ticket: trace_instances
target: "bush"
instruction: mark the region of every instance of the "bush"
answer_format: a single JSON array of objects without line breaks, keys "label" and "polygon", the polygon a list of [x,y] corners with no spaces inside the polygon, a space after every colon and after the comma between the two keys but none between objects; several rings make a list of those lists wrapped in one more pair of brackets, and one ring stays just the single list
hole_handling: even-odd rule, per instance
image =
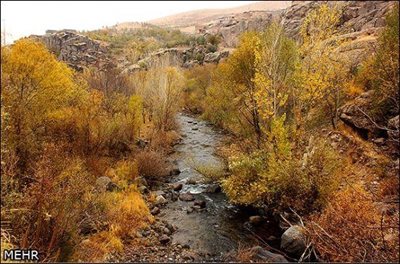
[{"label": "bush", "polygon": [[89,194],[94,181],[93,176],[88,173],[82,161],[77,158],[72,158],[65,156],[64,151],[61,146],[47,145],[44,150],[44,154],[40,158],[35,167],[32,179],[33,181],[24,192],[21,200],[10,208],[10,217],[12,221],[12,227],[14,234],[19,240],[20,246],[24,248],[28,247],[33,244],[42,253],[44,257],[50,260],[57,261],[59,256],[64,254],[64,248],[62,247],[66,241],[71,244],[76,243],[79,236],[78,231],[80,219],[87,207],[89,202]]},{"label": "bush", "polygon": [[115,253],[122,253],[124,246],[124,241],[130,238],[133,238],[138,230],[146,226],[154,220],[147,206],[141,195],[137,190],[134,184],[122,191],[118,192],[105,192],[100,194],[92,199],[94,210],[87,212],[91,214],[91,220],[95,222],[101,221],[103,228],[100,232],[91,235],[75,247],[71,258],[75,261],[94,262],[100,262],[105,261],[110,254]]},{"label": "bush", "polygon": [[159,153],[152,151],[142,151],[135,155],[135,158],[138,165],[139,174],[145,178],[156,179],[162,176],[166,176],[165,165],[165,160],[163,156]]},{"label": "bush", "polygon": [[85,262],[103,262],[111,252],[112,253],[116,252],[120,253],[123,249],[123,245],[121,239],[116,236],[113,232],[107,231],[103,231],[99,233],[92,236],[88,239],[83,240],[74,250],[74,253],[72,257],[72,261]]},{"label": "bush", "polygon": [[107,169],[106,175],[110,177],[114,183],[115,182],[119,187],[126,187],[129,183],[134,182],[134,181],[139,175],[139,171],[137,163],[137,161],[133,160],[120,160],[122,161],[118,161],[115,167],[108,170]]},{"label": "bush", "polygon": [[[308,228],[314,244],[318,252],[323,260],[331,262],[397,262],[399,258],[399,243],[398,228],[390,225],[384,221],[382,227],[381,216],[378,209],[374,203],[370,194],[365,191],[361,185],[355,185],[347,187],[333,196],[329,203],[321,215],[315,215],[311,217],[310,225]],[[394,239],[385,243],[383,241],[388,234],[394,235]]]},{"label": "bush", "polygon": [[342,162],[333,150],[323,141],[315,141],[311,140],[307,149],[302,152],[303,160],[293,154],[285,131],[280,122],[274,122],[271,132],[272,137],[268,140],[275,143],[266,146],[263,150],[255,151],[249,155],[243,154],[231,158],[229,164],[229,168],[232,174],[223,181],[222,187],[230,199],[235,203],[249,205],[249,204],[260,205],[267,204],[270,208],[281,209],[286,209],[290,206],[301,212],[307,213],[313,210],[322,208],[329,199],[330,195],[338,189],[340,181],[340,172],[343,167]]}]

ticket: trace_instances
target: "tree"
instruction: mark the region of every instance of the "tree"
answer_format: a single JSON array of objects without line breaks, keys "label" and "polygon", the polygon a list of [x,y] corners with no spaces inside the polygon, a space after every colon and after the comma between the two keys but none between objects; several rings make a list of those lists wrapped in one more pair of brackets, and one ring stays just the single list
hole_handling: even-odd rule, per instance
[{"label": "tree", "polygon": [[261,34],[255,50],[255,76],[254,80],[257,91],[256,96],[257,103],[267,130],[270,128],[270,121],[281,116],[286,112],[290,112],[285,106],[287,103],[289,96],[293,96],[291,90],[290,80],[296,64],[297,58],[296,46],[294,42],[284,35],[283,27],[274,22]]},{"label": "tree", "polygon": [[20,163],[20,167],[24,172],[29,154],[33,152],[38,148],[37,144],[40,139],[45,133],[45,120],[50,113],[58,108],[67,105],[69,100],[75,96],[76,87],[73,81],[73,75],[71,70],[64,64],[57,61],[54,55],[50,54],[42,44],[29,40],[24,39],[16,42],[13,46],[2,48],[2,105],[7,111],[9,115],[9,123],[10,129],[8,134],[9,144],[15,149]]},{"label": "tree", "polygon": [[[232,130],[239,130],[240,134],[251,138],[255,136],[256,145],[260,147],[262,134],[260,124],[259,108],[256,98],[256,90],[254,81],[255,71],[254,65],[255,61],[255,55],[254,48],[258,42],[258,34],[254,32],[246,32],[241,37],[239,45],[227,60],[219,65],[213,78],[211,87],[207,91],[207,96],[206,101],[210,108],[205,114],[215,120],[224,124],[224,126],[233,128],[238,126],[240,127]],[[230,108],[229,112],[225,111]]]},{"label": "tree", "polygon": [[340,18],[340,10],[336,7],[330,8],[326,3],[309,12],[304,20],[300,30],[300,34],[302,38],[302,44],[300,53],[303,58],[302,63],[297,66],[296,77],[297,89],[296,96],[300,99],[303,113],[312,113],[313,108],[322,106],[326,113],[330,116],[331,124],[335,129],[338,116],[337,111],[341,103],[342,97],[343,84],[347,81],[349,71],[347,67],[348,63],[344,55],[340,53],[338,49],[340,42],[337,38],[336,28]]}]

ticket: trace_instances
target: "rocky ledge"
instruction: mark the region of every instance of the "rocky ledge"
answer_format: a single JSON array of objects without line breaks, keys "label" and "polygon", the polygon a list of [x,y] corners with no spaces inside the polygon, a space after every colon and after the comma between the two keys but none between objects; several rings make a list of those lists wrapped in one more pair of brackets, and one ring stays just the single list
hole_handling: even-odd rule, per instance
[{"label": "rocky ledge", "polygon": [[29,37],[38,40],[44,43],[48,49],[54,53],[57,56],[59,60],[66,62],[69,66],[81,72],[86,67],[94,66],[100,69],[105,69],[112,66],[112,61],[108,54],[108,45],[105,43],[91,39],[89,37],[78,34],[75,30],[62,30],[60,31],[48,30],[45,35],[33,35]]}]

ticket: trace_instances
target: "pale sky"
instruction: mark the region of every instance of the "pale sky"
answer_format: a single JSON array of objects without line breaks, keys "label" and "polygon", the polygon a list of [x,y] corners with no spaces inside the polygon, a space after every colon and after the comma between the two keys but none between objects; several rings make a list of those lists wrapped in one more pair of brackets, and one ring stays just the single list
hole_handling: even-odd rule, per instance
[{"label": "pale sky", "polygon": [[53,2],[45,1],[1,1],[1,31],[6,30],[6,39],[8,43],[21,37],[33,34],[44,34],[47,29],[65,29],[88,30],[98,29],[104,26],[111,26],[121,22],[144,22],[149,20],[192,10],[210,8],[227,8],[239,6],[258,1],[134,1],[130,2],[124,1],[76,1],[78,2],[68,1]]}]

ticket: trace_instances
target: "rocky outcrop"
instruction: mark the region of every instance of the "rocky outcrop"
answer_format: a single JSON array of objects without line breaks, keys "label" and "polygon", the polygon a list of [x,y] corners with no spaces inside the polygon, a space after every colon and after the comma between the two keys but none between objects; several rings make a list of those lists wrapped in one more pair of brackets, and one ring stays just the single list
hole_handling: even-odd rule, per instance
[{"label": "rocky outcrop", "polygon": [[113,65],[108,53],[107,44],[99,41],[93,40],[86,36],[81,35],[72,30],[66,30],[58,31],[48,30],[45,35],[40,36],[36,35],[30,37],[36,39],[46,44],[44,45],[57,56],[59,60],[66,62],[69,66],[81,72],[86,67],[92,66],[101,69],[105,69]]},{"label": "rocky outcrop", "polygon": [[348,102],[340,108],[338,110],[340,119],[347,125],[353,128],[359,135],[365,139],[367,139],[373,134],[377,134],[378,130],[377,126],[371,121],[371,119],[367,113],[371,105],[374,92],[375,91],[371,90],[364,93],[359,96],[353,100]]},{"label": "rocky outcrop", "polygon": [[339,47],[339,51],[346,54],[352,64],[356,65],[364,59],[366,55],[371,53],[374,49],[379,31],[385,24],[385,15],[394,6],[394,1],[307,1],[293,1],[292,5],[282,13],[282,20],[283,27],[288,35],[295,39],[299,39],[299,33],[301,25],[308,12],[323,4],[327,4],[333,7],[336,5],[341,11],[341,15],[340,22],[337,29],[339,37],[338,38],[343,44]]},{"label": "rocky outcrop", "polygon": [[205,24],[199,25],[196,28],[197,33],[202,34],[208,34],[217,35],[221,36],[222,40],[222,45],[226,47],[235,47],[238,43],[239,35],[245,31],[261,31],[274,19],[278,19],[281,11],[250,11],[239,14],[224,16]]},{"label": "rocky outcrop", "polygon": [[270,24],[274,20],[282,24],[288,36],[298,40],[300,28],[304,19],[310,11],[325,3],[331,6],[337,5],[341,12],[340,22],[338,28],[339,38],[343,43],[340,47],[340,51],[345,53],[355,65],[364,59],[364,56],[372,51],[376,43],[378,32],[385,24],[385,16],[394,4],[394,1],[293,1],[291,6],[287,9],[274,11],[254,11],[231,15],[221,17],[215,20],[196,26],[196,33],[205,35],[210,34],[220,36],[222,40],[221,45],[227,47],[234,47],[238,44],[238,40],[241,33],[252,30],[261,31]]},{"label": "rocky outcrop", "polygon": [[130,72],[146,69],[159,66],[177,66],[185,68],[189,68],[206,63],[217,63],[221,60],[229,56],[229,50],[225,49],[218,51],[212,52],[204,45],[192,45],[194,46],[183,48],[171,48],[161,49],[155,52],[140,60],[136,64],[129,66],[125,67],[125,71]]}]

